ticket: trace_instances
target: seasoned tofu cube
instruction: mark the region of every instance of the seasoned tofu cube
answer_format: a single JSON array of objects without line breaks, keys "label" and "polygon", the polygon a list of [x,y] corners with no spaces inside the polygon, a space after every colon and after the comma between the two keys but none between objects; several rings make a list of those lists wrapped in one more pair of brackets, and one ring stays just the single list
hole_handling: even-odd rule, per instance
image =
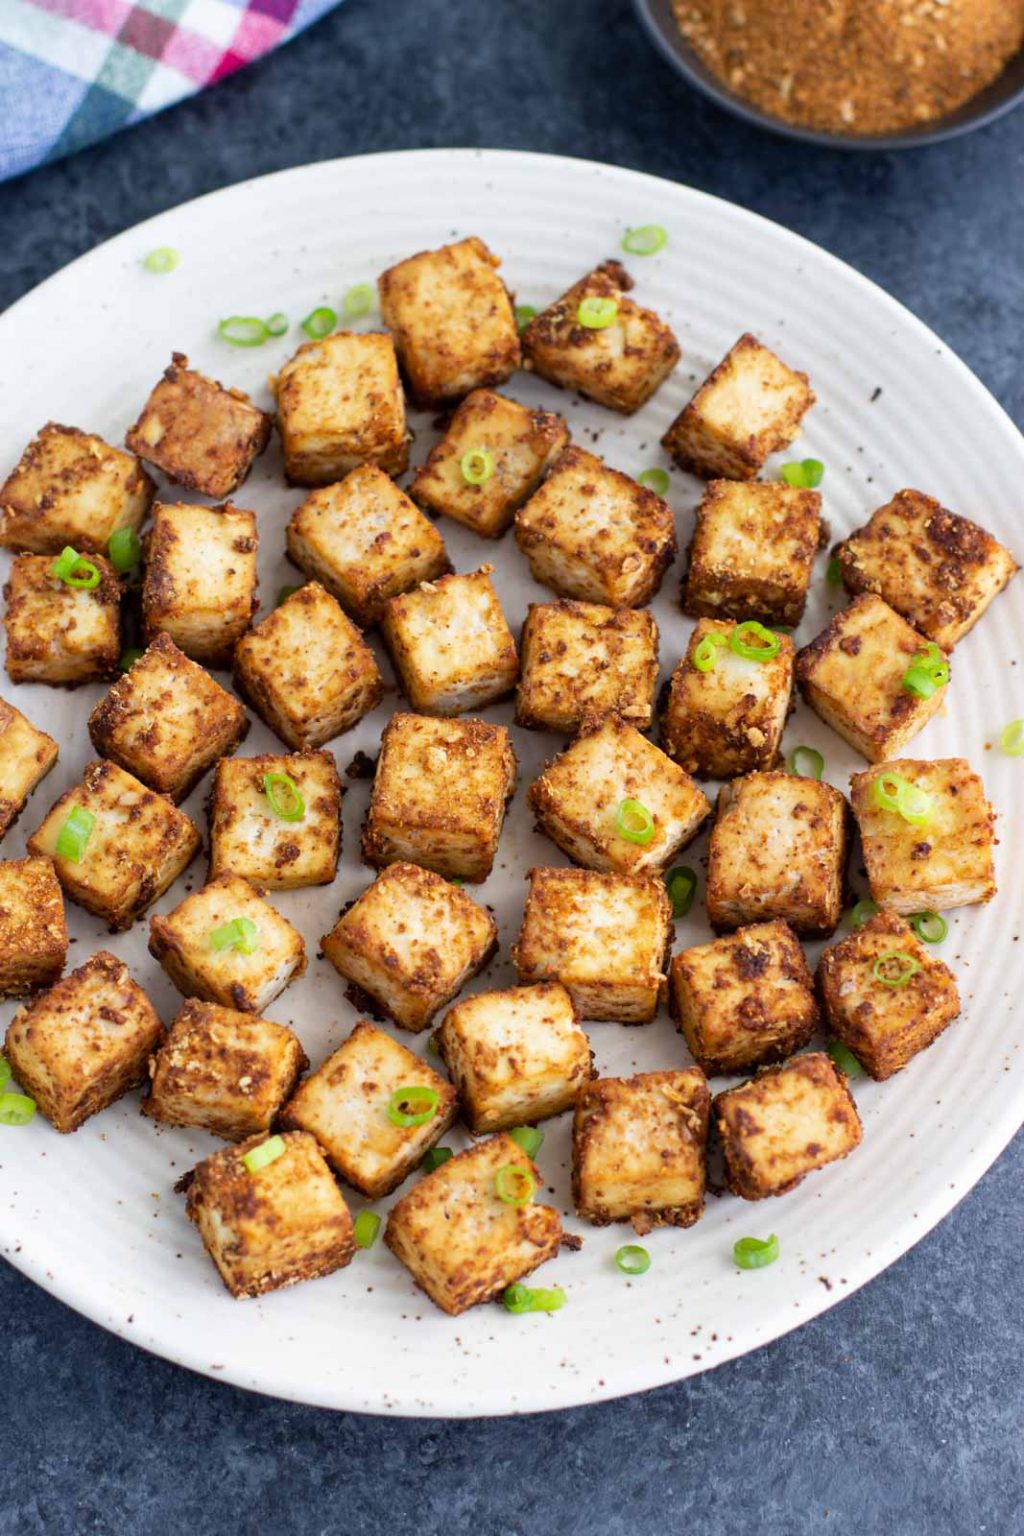
[{"label": "seasoned tofu cube", "polygon": [[515,787],[516,760],[508,729],[477,720],[457,721],[398,712],[384,730],[362,843],[363,860],[379,869],[397,862],[413,862],[449,878],[479,882],[489,876],[499,841],[506,807]]},{"label": "seasoned tofu cube", "polygon": [[[59,880],[68,898],[108,923],[112,931],[126,930],[167,889],[192,860],[202,843],[197,827],[167,797],[153,791],[112,762],[96,760],[86,765],[81,782],[59,798],[27,843],[28,852],[52,857]],[[58,850],[64,828],[71,842],[64,852]]]},{"label": "seasoned tofu cube", "polygon": [[530,888],[518,940],[513,952],[520,983],[557,980],[568,990],[582,1018],[636,1024],[649,1022],[656,1014],[670,942],[671,904],[661,877],[650,874],[611,874],[571,868],[536,868],[529,872]]},{"label": "seasoned tofu cube", "polygon": [[569,443],[569,431],[561,416],[532,408],[483,388],[470,394],[456,409],[445,432],[410,484],[410,495],[421,506],[436,514],[443,514],[486,537],[499,538],[512,523],[516,510],[534,493],[550,464]]},{"label": "seasoned tofu cube", "polygon": [[210,805],[210,878],[232,873],[263,889],[287,889],[328,884],[335,878],[341,847],[341,804],[343,792],[334,756],[326,750],[294,754],[223,758],[217,765]]},{"label": "seasoned tofu cube", "polygon": [[641,1236],[660,1225],[691,1227],[701,1216],[704,1205],[710,1096],[704,1072],[697,1068],[646,1073],[627,1078],[602,1078],[584,1087],[577,1098],[573,1126],[573,1197],[577,1215],[599,1226],[628,1219]]},{"label": "seasoned tofu cube", "polygon": [[51,422],[42,427],[0,489],[0,546],[18,551],[59,555],[66,545],[87,553],[105,553],[111,535],[120,528],[139,528],[155,493],[155,485],[134,456],[111,446],[95,435]]},{"label": "seasoned tofu cube", "polygon": [[861,1121],[843,1076],[825,1053],[807,1053],[795,1057],[786,1064],[764,1068],[751,1081],[717,1095],[714,1102],[716,1127],[723,1150],[727,1183],[732,1193],[751,1201],[784,1194],[798,1185],[806,1175],[848,1155],[862,1140]]},{"label": "seasoned tofu cube", "polygon": [[812,980],[800,943],[786,922],[779,920],[744,927],[731,934],[678,953],[671,962],[669,981],[670,1009],[697,1064],[709,1075],[741,1073],[760,1065],[786,1058],[807,1044],[817,1028],[819,1015],[812,989]]},{"label": "seasoned tofu cube", "polygon": [[[892,760],[852,776],[851,800],[860,835],[871,894],[877,904],[904,915],[990,901],[997,890],[994,865],[995,813],[986,797],[983,782],[964,758],[931,760]],[[907,821],[897,809],[889,809],[901,787],[901,781],[927,797],[920,807],[923,820]]]},{"label": "seasoned tofu cube", "polygon": [[[458,1107],[455,1089],[426,1063],[371,1022],[358,1021],[347,1040],[300,1086],[283,1111],[281,1125],[313,1134],[335,1172],[371,1200],[386,1196],[399,1186],[452,1124]],[[437,1098],[433,1115],[422,1124],[400,1124],[404,1105],[406,1116],[418,1119],[423,1107],[431,1105],[423,1090]]]},{"label": "seasoned tofu cube", "polygon": [[299,932],[242,878],[228,872],[210,881],[205,887],[190,894],[171,912],[151,918],[149,948],[183,996],[194,997],[245,1013],[261,1014],[290,982],[305,973],[307,963],[305,945]]},{"label": "seasoned tofu cube", "polygon": [[582,1087],[595,1076],[591,1049],[570,994],[558,983],[543,983],[533,986],[473,994],[451,1007],[434,1037],[443,1060],[456,1084],[463,1106],[463,1115],[472,1134],[481,1135],[547,1119],[572,1107]]},{"label": "seasoned tofu cube", "polygon": [[73,686],[110,677],[116,670],[121,651],[120,584],[110,563],[100,555],[88,557],[99,574],[99,582],[91,588],[71,586],[54,573],[55,559],[49,555],[19,554],[14,557],[4,592],[7,605],[4,621],[7,641],[6,670],[13,681]]},{"label": "seasoned tofu cube", "polygon": [[151,640],[161,633],[168,634],[188,657],[214,666],[229,663],[234,644],[247,631],[258,606],[256,557],[258,542],[255,513],[227,504],[221,507],[158,504],[154,509],[152,529],[148,538],[142,598],[142,615],[145,638]]},{"label": "seasoned tofu cube", "polygon": [[520,365],[520,342],[511,298],[496,269],[502,264],[481,239],[471,237],[435,250],[418,253],[382,273],[378,281],[381,317],[393,335],[404,379],[417,406],[433,409],[455,402],[477,388],[503,383]]},{"label": "seasoned tofu cube", "polygon": [[694,617],[750,619],[794,628],[803,615],[814,559],[822,543],[821,496],[817,491],[796,489],[782,483],[712,480],[707,487],[696,513],[695,529],[690,543],[683,597],[683,610]]},{"label": "seasoned tofu cube", "polygon": [[522,1171],[504,1176],[540,1184],[540,1175],[515,1140],[501,1133],[452,1158],[416,1183],[390,1211],[383,1241],[410,1272],[414,1280],[444,1312],[455,1316],[478,1304],[500,1297],[508,1285],[522,1280],[558,1252],[563,1238],[559,1212],[532,1199],[523,1204],[511,1204],[500,1198],[498,1175],[507,1169]]},{"label": "seasoned tofu cube", "polygon": [[618,609],[564,599],[549,603],[529,605],[521,639],[521,673],[516,702],[515,723],[521,727],[573,733],[586,718],[614,713],[642,730],[650,724],[658,672],[658,627],[648,610]]},{"label": "seasoned tofu cube", "polygon": [[280,1136],[281,1152],[253,1172],[245,1165],[245,1156],[268,1141],[262,1132],[235,1146],[221,1149],[196,1167],[187,1188],[186,1213],[199,1229],[201,1239],[230,1293],[237,1298],[252,1297],[331,1273],[351,1262],[355,1250],[352,1219],[344,1198],[313,1136],[298,1131]]},{"label": "seasoned tofu cube", "polygon": [[342,332],[304,343],[280,371],[274,383],[278,423],[287,480],[298,485],[325,485],[337,482],[359,465],[374,464],[389,475],[399,475],[407,468],[409,433],[393,338],[381,333]]},{"label": "seasoned tofu cube", "polygon": [[61,975],[67,954],[68,940],[61,889],[50,858],[30,856],[20,860],[0,862],[0,995],[19,997],[55,982]]},{"label": "seasoned tofu cube", "polygon": [[744,333],[707,378],[664,435],[661,443],[682,468],[709,479],[753,480],[770,454],[787,447],[799,433],[803,416],[816,401],[806,374],[792,370],[750,333]]},{"label": "seasoned tofu cube", "polygon": [[425,1029],[437,1012],[457,994],[468,979],[482,969],[497,947],[497,927],[492,917],[461,890],[433,872],[408,864],[395,864],[383,871],[366,891],[343,912],[335,926],[322,940],[322,952],[343,978],[402,1027],[416,1032]]},{"label": "seasoned tofu cube", "polygon": [[16,1081],[60,1134],[69,1133],[145,1080],[148,1060],[163,1038],[163,1028],[156,1011],[123,962],[109,952],[100,951],[16,1014],[7,1028],[4,1051]]},{"label": "seasoned tofu cube", "polygon": [[297,566],[331,593],[361,628],[370,628],[378,622],[388,599],[450,572],[451,566],[441,535],[409,498],[376,464],[366,464],[353,469],[340,483],[314,490],[293,514],[286,531],[288,553]]},{"label": "seasoned tofu cube", "polygon": [[783,918],[800,934],[810,937],[831,935],[841,917],[847,847],[847,808],[844,796],[830,784],[777,771],[751,773],[720,790],[716,819],[710,836],[706,896],[707,914],[712,927],[716,930]]},{"label": "seasoned tofu cube", "polygon": [[673,514],[664,500],[622,472],[608,467],[598,456],[572,446],[561,452],[546,480],[516,516],[516,537],[535,579],[564,596],[615,607],[638,607],[650,603],[677,551]]},{"label": "seasoned tofu cube", "polygon": [[384,684],[373,653],[338,604],[318,582],[310,582],[298,589],[239,641],[234,656],[234,681],[266,723],[289,746],[296,750],[319,747],[352,727],[381,701]]},{"label": "seasoned tofu cube", "polygon": [[31,793],[57,762],[59,750],[57,742],[46,733],[38,729],[19,711],[0,698],[0,840],[20,815]]},{"label": "seasoned tofu cube", "polygon": [[[577,863],[591,869],[629,873],[664,869],[679,851],[690,843],[711,812],[711,805],[689,774],[616,714],[585,721],[573,743],[549,765],[528,790],[527,800],[541,830]],[[648,841],[639,841],[648,830],[636,805],[641,806],[654,823]]]},{"label": "seasoned tofu cube", "polygon": [[447,717],[479,708],[506,695],[514,688],[519,673],[516,646],[491,579],[492,566],[486,564],[473,573],[448,575],[388,601],[383,613],[382,632],[405,694],[412,708],[423,713]]},{"label": "seasoned tofu cube", "polygon": [[876,592],[920,633],[949,652],[975,624],[1019,569],[1013,555],[977,524],[945,509],[934,498],[907,488],[874,513],[868,523],[837,546],[836,553],[843,581],[851,593]]},{"label": "seasoned tofu cube", "polygon": [[118,764],[149,787],[180,802],[218,758],[234,750],[249,730],[249,721],[240,703],[195,662],[188,659],[169,636],[161,633],[93,709],[88,724],[90,738],[99,755]]},{"label": "seasoned tofu cube", "polygon": [[778,635],[779,648],[773,656],[760,660],[739,655],[728,642],[738,626],[731,621],[701,618],[692,630],[686,654],[672,674],[659,727],[662,750],[697,778],[727,779],[757,770],[774,768],[779,759],[781,738],[791,706],[795,648],[787,635]]},{"label": "seasoned tofu cube", "polygon": [[229,388],[188,367],[188,357],[174,352],[172,362],[154,388],[137,422],[126,435],[126,446],[177,483],[218,501],[232,495],[246,478],[256,457],[266,450],[273,418],[253,404],[248,395],[236,388]]}]

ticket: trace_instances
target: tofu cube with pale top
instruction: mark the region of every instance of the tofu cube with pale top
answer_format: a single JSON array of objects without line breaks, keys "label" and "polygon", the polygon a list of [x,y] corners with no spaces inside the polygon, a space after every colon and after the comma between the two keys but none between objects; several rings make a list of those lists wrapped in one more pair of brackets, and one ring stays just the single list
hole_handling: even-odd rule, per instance
[{"label": "tofu cube with pale top", "polygon": [[672,674],[660,721],[661,748],[686,771],[699,778],[726,779],[777,765],[781,738],[791,706],[794,648],[789,636],[777,635],[778,647],[772,655],[752,657],[738,654],[729,642],[737,627],[733,621],[700,618],[692,631],[686,653]]},{"label": "tofu cube with pale top", "polygon": [[258,539],[255,513],[227,504],[220,507],[156,504],[147,544],[142,599],[143,630],[147,641],[167,633],[186,656],[209,665],[228,665],[236,641],[245,634],[258,607],[257,557]]},{"label": "tofu cube with pale top", "polygon": [[38,729],[18,710],[0,698],[0,839],[4,836],[20,815],[31,793],[49,772],[57,761],[59,750],[57,742],[45,732]]},{"label": "tofu cube with pale top", "polygon": [[694,617],[728,618],[794,627],[801,622],[815,557],[822,544],[821,495],[816,491],[791,488],[787,484],[712,480],[697,510],[683,594],[683,610]]},{"label": "tofu cube with pale top", "polygon": [[0,996],[24,996],[38,988],[50,985],[60,977],[67,955],[68,939],[61,888],[49,858],[30,856],[19,860],[0,861]]},{"label": "tofu cube with pale top", "polygon": [[151,393],[141,415],[126,436],[126,446],[144,460],[160,469],[170,480],[218,501],[230,496],[246,478],[256,457],[263,453],[271,436],[272,416],[255,406],[245,392],[224,386],[188,366],[188,357],[174,352],[171,363]]},{"label": "tofu cube with pale top", "polygon": [[0,489],[0,546],[17,551],[59,555],[66,545],[87,553],[106,553],[110,536],[120,528],[138,529],[146,515],[156,487],[135,456],[107,444],[101,437],[50,421],[36,435]]},{"label": "tofu cube with pale top", "polygon": [[[73,573],[76,584],[70,585],[54,572],[56,561],[49,555],[19,554],[14,557],[4,591],[7,606],[4,621],[7,642],[6,669],[12,681],[74,686],[107,678],[114,674],[121,654],[120,585],[112,566],[102,555],[89,556],[89,567],[79,566]],[[93,585],[84,584],[94,576]]]},{"label": "tofu cube with pale top", "polygon": [[642,731],[650,724],[658,672],[658,627],[649,610],[621,609],[563,599],[554,602],[529,605],[521,639],[521,675],[517,693],[515,723],[521,727],[573,733],[586,718],[615,713]]},{"label": "tofu cube with pale top", "polygon": [[409,435],[394,343],[388,334],[340,332],[304,344],[280,370],[274,382],[279,430],[287,479],[297,485],[327,485],[340,480],[356,467],[371,463],[390,475],[400,475],[407,468]]},{"label": "tofu cube with pale top", "polygon": [[408,701],[415,711],[447,717],[480,708],[508,694],[515,686],[519,668],[516,646],[491,578],[492,566],[486,565],[472,573],[448,575],[388,601],[383,614],[382,633]]},{"label": "tofu cube with pale top", "polygon": [[343,792],[333,754],[325,750],[283,755],[264,754],[254,757],[225,757],[217,764],[210,804],[210,878],[229,872],[262,889],[290,889],[329,884],[335,877],[341,846],[341,804]]}]

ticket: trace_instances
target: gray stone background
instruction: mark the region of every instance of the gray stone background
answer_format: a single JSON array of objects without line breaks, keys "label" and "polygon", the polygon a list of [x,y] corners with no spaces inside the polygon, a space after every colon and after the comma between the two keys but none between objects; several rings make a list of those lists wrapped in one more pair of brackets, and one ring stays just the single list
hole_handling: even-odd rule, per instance
[{"label": "gray stone background", "polygon": [[[616,1403],[517,1421],[392,1421],[336,1415],[247,1395],[144,1355],[79,1318],[6,1267],[0,1273],[4,1342],[1,1532],[305,1536],[346,1532],[467,1536],[638,1536],[642,1532],[947,1536],[1023,1533],[1020,1204],[1024,1143],[1020,1138],[965,1202],[908,1256],[862,1292],[780,1342],[701,1378]],[[915,153],[842,156],[749,131],[693,95],[650,50],[625,0],[352,0],[285,50],[204,95],[94,149],[1,188],[0,302],[6,304],[87,248],[156,211],[245,177],[316,159],[411,146],[478,145],[549,151],[614,162],[692,184],[754,209],[815,240],[891,290],[960,353],[1020,423],[1024,418],[1020,339],[1024,325],[1024,110],[969,138]],[[39,346],[60,346],[59,333],[39,336]]]}]

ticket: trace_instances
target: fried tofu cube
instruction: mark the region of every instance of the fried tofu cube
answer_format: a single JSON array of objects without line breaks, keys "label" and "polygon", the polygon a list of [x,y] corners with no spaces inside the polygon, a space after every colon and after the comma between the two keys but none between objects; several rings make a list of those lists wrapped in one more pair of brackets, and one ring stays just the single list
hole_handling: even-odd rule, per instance
[{"label": "fried tofu cube", "polygon": [[568,990],[582,1018],[636,1024],[648,1023],[656,1013],[668,955],[672,907],[661,878],[651,874],[604,873],[573,868],[549,867],[529,871],[530,888],[520,933],[512,954],[521,984],[557,980]]},{"label": "fried tofu cube", "polygon": [[614,713],[642,730],[650,724],[658,672],[658,627],[648,610],[618,609],[564,599],[549,603],[529,605],[521,639],[521,675],[517,693],[515,723],[521,727],[573,733],[586,718]]},{"label": "fried tofu cube", "polygon": [[519,667],[516,646],[491,578],[492,566],[486,564],[473,573],[448,575],[388,601],[382,620],[382,633],[411,708],[426,714],[449,716],[479,708],[508,694],[515,686]]},{"label": "fried tofu cube", "polygon": [[473,1135],[482,1135],[550,1118],[572,1107],[581,1089],[595,1076],[592,1052],[570,994],[557,982],[471,995],[452,1006],[435,1035],[439,1052],[459,1091],[465,1121]]},{"label": "fried tofu cube", "polygon": [[362,851],[365,862],[379,869],[398,862],[413,862],[447,877],[479,883],[490,875],[501,832],[506,806],[515,788],[516,760],[508,729],[476,720],[456,721],[400,712],[392,717],[383,734],[367,819],[363,830]]},{"label": "fried tofu cube", "polygon": [[293,484],[318,486],[339,481],[359,465],[374,464],[389,475],[399,475],[407,468],[409,436],[404,400],[393,339],[383,333],[356,333],[344,331],[302,344],[274,380],[278,424],[287,479]]},{"label": "fried tofu cube", "polygon": [[6,670],[13,681],[73,686],[110,677],[116,670],[121,651],[120,584],[111,564],[99,554],[90,558],[101,576],[96,587],[71,587],[52,572],[55,561],[50,555],[19,554],[14,557],[4,592],[7,605],[4,621],[7,641]]},{"label": "fried tofu cube", "polygon": [[836,556],[845,586],[853,593],[875,592],[925,637],[949,652],[972,627],[1019,569],[1013,555],[977,524],[945,509],[938,501],[917,491],[905,489],[874,513],[867,524],[837,546]]},{"label": "fried tofu cube", "polygon": [[862,1140],[861,1122],[844,1077],[824,1052],[798,1055],[785,1064],[762,1069],[751,1081],[717,1095],[714,1102],[715,1121],[724,1156],[727,1183],[732,1192],[744,1199],[754,1201],[786,1193],[798,1185],[806,1175],[848,1155]]},{"label": "fried tofu cube", "polygon": [[378,622],[388,599],[448,573],[452,568],[441,535],[401,489],[376,464],[364,464],[351,471],[340,483],[316,490],[294,511],[286,531],[288,554],[296,565],[333,595],[361,628],[370,628]]},{"label": "fried tofu cube", "polygon": [[[781,738],[791,706],[795,647],[788,636],[780,634],[777,654],[763,661],[738,655],[727,642],[737,626],[732,621],[701,618],[692,630],[686,653],[672,675],[660,722],[661,749],[689,773],[699,778],[726,779],[777,765]],[[715,646],[712,665],[706,670],[697,664],[704,642]]]},{"label": "fried tofu cube", "polygon": [[87,553],[105,553],[111,535],[120,528],[137,529],[145,518],[156,488],[136,457],[109,445],[96,435],[51,422],[42,427],[0,489],[0,546],[17,551],[59,555],[66,545]]},{"label": "fried tofu cube", "polygon": [[748,774],[720,790],[716,819],[710,836],[706,896],[707,915],[713,929],[722,930],[777,919],[786,920],[799,934],[810,937],[831,935],[841,917],[847,847],[847,808],[844,796],[830,784],[777,771]]},{"label": "fried tofu cube", "polygon": [[382,1012],[408,1031],[422,1031],[472,976],[482,969],[497,947],[497,928],[492,916],[458,888],[433,872],[411,864],[394,864],[385,869],[362,895],[342,913],[336,925],[322,940],[322,952],[342,977],[372,1000]]},{"label": "fried tofu cube", "polygon": [[807,1044],[818,1026],[819,1016],[812,988],[812,980],[801,945],[787,922],[777,920],[745,927],[716,940],[681,951],[672,960],[669,978],[670,1009],[695,1061],[710,1076],[744,1072],[768,1062],[782,1060]]},{"label": "fried tofu cube", "polygon": [[32,856],[19,860],[0,862],[0,995],[18,997],[55,982],[61,975],[67,954],[68,940],[61,889],[50,858]]},{"label": "fried tofu cube", "polygon": [[[230,873],[264,889],[288,889],[329,884],[335,877],[341,846],[341,806],[343,791],[333,755],[326,750],[294,754],[223,758],[217,765],[210,805],[210,878]],[[288,785],[279,776],[287,777],[298,793],[301,808]],[[289,814],[284,818],[274,810],[275,803]]]},{"label": "fried tofu cube", "polygon": [[383,695],[383,681],[373,653],[333,597],[317,582],[308,583],[292,594],[237,643],[234,659],[234,681],[269,727],[294,750],[317,748],[351,728],[380,702]]},{"label": "fried tofu cube", "polygon": [[516,510],[535,492],[549,466],[570,441],[565,421],[553,413],[529,407],[487,389],[473,391],[456,409],[443,436],[415,475],[409,490],[414,501],[431,512],[447,516],[486,537],[499,538],[512,523]]},{"label": "fried tofu cube", "polygon": [[38,729],[19,711],[0,698],[0,840],[19,816],[32,792],[51,770],[58,758],[59,750],[57,742],[46,733]]},{"label": "fried tofu cube", "polygon": [[[371,1200],[388,1195],[403,1182],[454,1121],[458,1105],[455,1089],[424,1061],[371,1022],[359,1020],[345,1042],[300,1086],[283,1111],[281,1125],[313,1134],[335,1172]],[[407,1092],[412,1106],[416,1095],[425,1089],[437,1096],[435,1114],[423,1124],[400,1125],[389,1115],[389,1108]]]},{"label": "fried tofu cube", "polygon": [[602,1078],[584,1087],[576,1100],[573,1128],[573,1196],[577,1215],[599,1226],[628,1219],[641,1236],[660,1225],[691,1227],[703,1213],[706,1179],[706,1152],[711,1098],[703,1071],[695,1068],[645,1073],[628,1078]]},{"label": "fried tofu cube", "polygon": [[262,1132],[237,1145],[219,1150],[196,1167],[187,1188],[186,1213],[199,1229],[201,1239],[230,1293],[237,1298],[253,1297],[329,1274],[349,1264],[355,1251],[352,1219],[344,1198],[313,1136],[298,1131],[280,1136],[284,1151],[252,1173],[243,1158],[267,1140]]},{"label": "fried tofu cube", "polygon": [[109,952],[100,951],[16,1014],[7,1029],[4,1051],[16,1081],[60,1134],[70,1133],[146,1079],[148,1059],[163,1039],[163,1028],[156,1011],[123,962]]},{"label": "fried tofu cube", "polygon": [[532,1199],[521,1205],[505,1203],[498,1195],[496,1179],[502,1168],[520,1169],[539,1186],[540,1177],[533,1163],[511,1137],[501,1133],[453,1157],[418,1182],[390,1211],[383,1241],[410,1272],[414,1280],[444,1312],[455,1316],[478,1304],[500,1297],[508,1285],[522,1280],[558,1252],[563,1238],[559,1212]]},{"label": "fried tofu cube", "polygon": [[683,610],[691,616],[751,620],[796,627],[803,614],[815,556],[822,543],[821,496],[817,491],[798,489],[779,483],[714,480],[709,483],[696,513],[695,529],[690,543],[683,597]]},{"label": "fried tofu cube", "polygon": [[210,665],[229,664],[235,642],[245,634],[258,607],[256,562],[258,539],[255,513],[226,504],[221,507],[158,504],[154,509],[152,529],[148,537],[142,599],[143,630],[147,641],[167,633],[187,656]]},{"label": "fried tofu cube", "polygon": [[566,597],[618,607],[638,607],[649,603],[660,587],[664,573],[676,555],[676,537],[672,511],[662,498],[621,472],[608,467],[599,457],[571,445],[560,454],[543,484],[516,516],[516,540],[528,561],[534,579]]},{"label": "fried tofu cube", "polygon": [[[994,865],[995,813],[986,797],[983,783],[965,758],[930,760],[895,759],[852,776],[851,799],[860,837],[872,897],[878,905],[906,915],[925,910],[937,911],[991,900],[997,889]],[[876,785],[881,779],[894,789],[893,776],[914,786],[929,798],[923,824],[909,823],[898,811],[888,809],[876,799]]]},{"label": "fried tofu cube", "polygon": [[418,253],[382,273],[378,281],[381,317],[393,335],[404,379],[417,406],[433,410],[461,399],[475,389],[500,384],[521,365],[520,341],[510,294],[496,272],[501,263],[480,238],[471,237],[435,250]]},{"label": "fried tofu cube", "polygon": [[255,406],[244,391],[226,387],[189,367],[187,356],[174,352],[172,362],[154,388],[140,416],[126,436],[126,446],[144,460],[160,469],[170,480],[217,501],[234,493],[246,478],[256,457],[263,453],[269,441],[273,417]]},{"label": "fried tofu cube", "polygon": [[[81,782],[59,798],[27,843],[29,853],[50,856],[67,897],[108,923],[112,931],[126,930],[174,881],[190,863],[201,845],[201,836],[191,820],[166,797],[153,791],[113,762],[95,760],[86,765]],[[57,851],[61,833],[67,822],[89,834],[77,854]]]}]

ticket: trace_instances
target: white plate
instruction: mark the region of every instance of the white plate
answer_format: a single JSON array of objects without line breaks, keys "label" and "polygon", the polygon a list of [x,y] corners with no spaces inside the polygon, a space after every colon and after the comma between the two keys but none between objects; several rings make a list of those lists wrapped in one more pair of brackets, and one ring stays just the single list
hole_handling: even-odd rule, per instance
[{"label": "white plate", "polygon": [[[950,706],[913,745],[919,755],[965,754],[980,768],[1002,816],[1001,893],[995,904],[954,914],[942,954],[956,966],[964,993],[964,1018],[893,1082],[854,1085],[866,1132],[857,1154],[766,1206],[713,1197],[695,1229],[652,1233],[650,1273],[627,1284],[611,1260],[629,1230],[586,1228],[570,1214],[568,1116],[548,1125],[540,1162],[584,1247],[547,1265],[542,1282],[564,1284],[570,1303],[555,1317],[512,1317],[491,1306],[452,1320],[435,1311],[381,1244],[337,1275],[253,1302],[229,1299],[170,1186],[216,1143],[140,1119],[136,1094],[64,1139],[42,1122],[0,1136],[4,1252],[23,1272],[102,1325],[177,1362],[257,1390],[332,1407],[400,1414],[499,1414],[577,1404],[674,1381],[769,1341],[839,1301],[894,1260],[952,1208],[1013,1136],[1024,1095],[1023,1030],[1014,942],[1023,913],[1010,850],[1022,847],[1021,765],[987,749],[1005,722],[1024,713],[1024,692],[1011,660],[1023,628],[1024,582],[1016,583],[957,652]],[[234,187],[160,216],[81,259],[17,305],[1,322],[3,460],[10,463],[45,419],[75,424],[119,441],[174,347],[204,369],[270,403],[264,379],[302,338],[295,332],[254,352],[231,349],[212,334],[218,316],[285,310],[294,320],[412,251],[477,232],[504,258],[504,274],[523,302],[546,303],[597,261],[617,253],[624,228],[656,220],[670,231],[670,246],[652,259],[629,258],[641,298],[673,323],[685,352],[682,366],[638,417],[624,420],[518,375],[509,392],[567,412],[576,435],[629,473],[663,462],[657,439],[695,384],[745,328],[811,374],[820,401],[794,451],[826,462],[826,513],[840,534],[905,484],[925,489],[1018,546],[1024,441],[967,368],[907,312],[846,266],[768,222],[688,189],[616,168],[516,153],[428,151],[324,163]],[[501,953],[474,989],[510,982],[508,955],[521,912],[525,868],[562,859],[531,827],[522,792],[556,739],[516,731],[521,773],[495,873],[483,893],[500,918]],[[11,857],[90,754],[84,720],[100,689],[68,693],[23,687],[16,702],[61,738],[61,761],[3,847]],[[307,978],[282,995],[270,1015],[294,1024],[315,1064],[347,1034],[355,1016],[330,965],[314,959]],[[346,797],[342,870],[333,888],[278,898],[311,946],[370,877],[356,856],[368,786],[357,783]],[[285,489],[274,445],[237,499],[260,512],[262,589],[268,601],[294,574],[284,560],[282,527],[301,494]],[[682,1040],[664,1015],[649,1027],[590,1026],[599,1069],[614,1073],[686,1062]],[[497,546],[444,524],[457,570],[490,560],[514,628],[530,600],[550,596],[532,584],[511,538]],[[126,958],[168,1019],[177,997],[145,949],[147,923],[114,940],[73,907],[74,963],[106,943]],[[801,707],[786,736],[822,749],[831,781],[843,787],[858,760]],[[656,603],[665,677],[686,645],[674,570]],[[730,1260],[736,1237],[777,1231],[782,1258],[765,1272],[740,1273]],[[358,748],[373,752],[395,698],[334,747],[343,768]],[[670,493],[685,548],[699,486],[676,471]],[[179,248],[182,264],[173,276],[147,275],[139,259],[161,244]],[[823,558],[799,638],[813,636],[828,609]],[[677,928],[680,948],[708,936],[700,907]],[[243,751],[268,750],[272,738],[257,724]],[[433,434],[422,418],[413,457],[419,463]],[[204,824],[205,785],[186,806]],[[158,905],[164,911],[182,897],[182,882]]]}]

